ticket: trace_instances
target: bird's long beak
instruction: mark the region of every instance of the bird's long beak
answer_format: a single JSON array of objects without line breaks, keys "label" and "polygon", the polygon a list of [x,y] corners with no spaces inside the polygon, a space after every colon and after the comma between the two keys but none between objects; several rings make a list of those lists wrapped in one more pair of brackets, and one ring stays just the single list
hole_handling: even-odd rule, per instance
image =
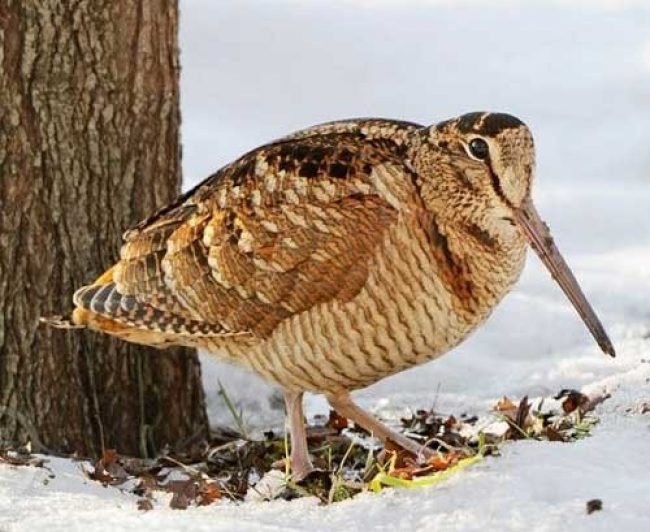
[{"label": "bird's long beak", "polygon": [[604,353],[615,356],[614,348],[600,321],[582,291],[569,267],[564,260],[553,240],[547,226],[542,220],[529,197],[516,212],[515,217],[519,226],[533,248],[567,296],[583,320]]}]

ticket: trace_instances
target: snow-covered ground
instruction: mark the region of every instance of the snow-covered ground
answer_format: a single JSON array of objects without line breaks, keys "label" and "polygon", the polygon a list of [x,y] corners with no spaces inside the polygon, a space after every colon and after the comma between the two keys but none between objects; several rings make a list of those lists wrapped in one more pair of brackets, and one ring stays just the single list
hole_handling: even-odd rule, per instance
[{"label": "snow-covered ground", "polygon": [[[574,362],[557,365],[549,379],[566,382],[555,375],[580,375],[581,380],[590,381],[585,391],[610,389],[615,395],[598,409],[602,420],[591,437],[574,443],[522,441],[502,446],[503,457],[487,459],[434,487],[409,490],[385,490],[378,494],[362,494],[353,499],[327,507],[318,506],[315,499],[244,504],[217,503],[207,507],[192,507],[184,511],[172,510],[167,506],[168,498],[160,496],[152,511],[144,513],[136,510],[136,497],[85,479],[79,467],[67,460],[52,459],[49,466],[57,475],[52,480],[45,469],[3,468],[0,478],[0,530],[24,531],[45,530],[135,530],[178,531],[182,530],[257,531],[299,530],[326,531],[495,530],[647,531],[650,523],[649,461],[647,452],[649,425],[648,414],[641,415],[643,388],[647,389],[650,376],[650,360],[640,363],[644,351],[648,353],[648,341],[629,339],[618,344],[623,347],[617,370],[603,370],[602,365],[593,362],[594,353],[574,354]],[[585,502],[595,498],[603,500],[603,511],[586,515]],[[466,402],[478,410],[487,407],[468,393]]]},{"label": "snow-covered ground", "polygon": [[[137,512],[134,496],[87,481],[75,463],[54,458],[49,465],[57,476],[49,480],[47,470],[0,466],[0,530],[118,530],[139,528],[162,530],[650,530],[650,412],[650,366],[650,32],[650,2],[383,1],[233,1],[182,0],[184,167],[188,186],[251,147],[308,124],[349,116],[387,116],[428,123],[476,109],[502,110],[521,116],[534,130],[538,151],[538,180],[534,194],[539,209],[613,339],[619,355],[614,361],[603,356],[557,287],[532,255],[522,280],[481,330],[444,358],[389,378],[358,394],[361,404],[386,415],[435,402],[437,411],[485,414],[500,396],[548,396],[563,388],[577,388],[589,393],[611,392],[613,397],[597,408],[601,421],[590,438],[569,444],[524,441],[507,444],[501,458],[487,459],[438,486],[409,491],[387,490],[378,495],[367,494],[330,507],[320,507],[310,500],[236,505],[220,503],[181,512],[168,509],[161,499],[152,512]],[[272,388],[251,375],[204,357],[204,378],[213,423],[229,422],[216,392],[219,378],[244,409],[250,424],[259,428],[279,423],[282,415],[271,407]],[[603,499],[603,510],[587,516],[584,503],[593,498]],[[309,397],[309,413],[327,412],[323,400]]]}]

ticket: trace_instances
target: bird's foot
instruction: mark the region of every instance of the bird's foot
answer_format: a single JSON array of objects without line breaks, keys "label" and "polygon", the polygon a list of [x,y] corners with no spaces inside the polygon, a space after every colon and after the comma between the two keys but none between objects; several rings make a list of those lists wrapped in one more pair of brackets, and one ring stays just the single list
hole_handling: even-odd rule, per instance
[{"label": "bird's foot", "polygon": [[305,479],[316,470],[313,466],[308,455],[305,453],[300,456],[295,456],[293,452],[290,460],[291,480],[295,482],[300,482]]},{"label": "bird's foot", "polygon": [[392,430],[368,413],[356,405],[352,400],[349,394],[343,394],[328,396],[328,400],[333,408],[341,415],[351,420],[385,443],[390,441],[415,456],[417,460],[423,462],[427,461],[435,456],[434,451],[415,441],[410,439],[403,435]]}]

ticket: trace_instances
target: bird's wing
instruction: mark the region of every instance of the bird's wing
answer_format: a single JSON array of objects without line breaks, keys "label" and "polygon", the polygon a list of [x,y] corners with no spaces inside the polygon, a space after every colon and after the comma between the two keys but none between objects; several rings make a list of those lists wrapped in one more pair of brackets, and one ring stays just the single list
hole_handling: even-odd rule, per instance
[{"label": "bird's wing", "polygon": [[371,184],[370,174],[376,167],[389,164],[394,168],[402,168],[405,148],[404,136],[415,126],[376,120],[369,125],[327,125],[326,129],[294,136],[254,150],[215,174],[185,196],[126,233],[120,261],[98,282],[77,292],[75,300],[78,306],[128,325],[178,334],[213,335],[248,333],[263,337],[269,334],[280,321],[320,303],[337,298],[345,302],[358,293],[366,281],[368,263],[389,226],[397,219],[397,212]]}]

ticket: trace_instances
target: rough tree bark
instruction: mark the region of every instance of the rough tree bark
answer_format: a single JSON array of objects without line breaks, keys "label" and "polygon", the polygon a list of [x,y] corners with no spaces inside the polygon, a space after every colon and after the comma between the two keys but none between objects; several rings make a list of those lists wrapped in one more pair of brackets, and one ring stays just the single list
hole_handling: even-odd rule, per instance
[{"label": "rough tree bark", "polygon": [[104,446],[131,454],[144,454],[166,444],[178,447],[190,439],[206,437],[207,423],[197,355],[187,350],[159,351],[138,347],[90,332],[52,330],[39,324],[39,316],[70,313],[73,289],[94,279],[117,258],[122,231],[177,195],[180,182],[178,24],[178,2],[170,0],[0,0],[0,442],[31,441],[37,448],[94,455]]}]

